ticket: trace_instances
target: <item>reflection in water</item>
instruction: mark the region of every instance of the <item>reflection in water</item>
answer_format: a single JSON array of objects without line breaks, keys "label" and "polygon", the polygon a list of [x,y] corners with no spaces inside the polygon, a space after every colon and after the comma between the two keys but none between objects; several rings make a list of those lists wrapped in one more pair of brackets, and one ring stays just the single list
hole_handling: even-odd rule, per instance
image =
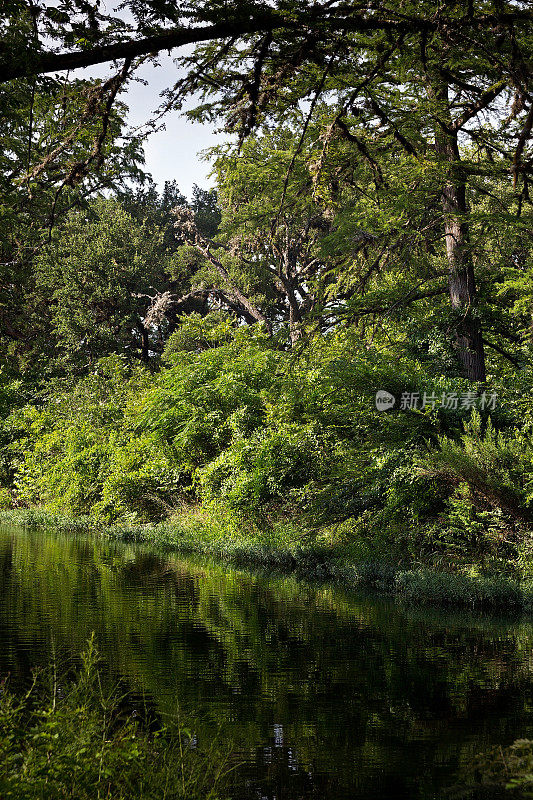
[{"label": "reflection in water", "polygon": [[293,580],[267,579],[177,557],[151,555],[133,546],[1,528],[0,533],[0,674],[10,673],[12,686],[26,683],[32,666],[48,662],[53,651],[63,658],[78,654],[93,630],[109,669],[151,699],[163,715],[190,708],[201,720],[198,732],[200,746],[217,729],[237,743],[234,797],[276,800],[306,798],[428,798],[444,796],[477,751],[533,734],[533,663],[532,654],[533,628],[528,624],[407,611],[390,603],[349,595],[329,588],[304,586]]}]

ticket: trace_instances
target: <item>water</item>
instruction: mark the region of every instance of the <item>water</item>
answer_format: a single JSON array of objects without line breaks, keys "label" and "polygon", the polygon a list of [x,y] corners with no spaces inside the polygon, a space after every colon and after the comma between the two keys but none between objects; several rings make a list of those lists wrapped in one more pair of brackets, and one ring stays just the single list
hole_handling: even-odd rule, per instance
[{"label": "water", "polygon": [[269,579],[177,556],[151,554],[142,548],[81,537],[72,537],[2,528],[0,532],[0,674],[10,673],[12,687],[27,684],[33,666],[78,655],[93,630],[108,668],[160,714],[196,714],[199,742],[231,740],[236,767],[232,795],[236,799],[303,800],[310,798],[384,800],[455,797],[473,755],[496,744],[505,745],[520,737],[533,737],[533,625],[519,620],[498,620],[410,610],[390,602],[351,594],[327,587],[308,586],[291,579]]}]

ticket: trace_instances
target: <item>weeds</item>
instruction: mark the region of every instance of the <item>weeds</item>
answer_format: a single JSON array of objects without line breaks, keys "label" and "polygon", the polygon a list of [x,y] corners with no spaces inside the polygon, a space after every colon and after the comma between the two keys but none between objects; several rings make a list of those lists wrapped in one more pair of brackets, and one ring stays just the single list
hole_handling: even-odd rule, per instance
[{"label": "weeds", "polygon": [[178,719],[150,731],[136,708],[116,687],[109,687],[100,667],[94,639],[90,639],[81,659],[81,666],[74,676],[58,675],[55,668],[37,674],[29,691],[21,699],[11,692],[6,681],[0,684],[0,797],[6,800],[48,800],[108,798],[115,800],[148,800],[165,798],[179,800],[212,800],[223,797],[223,784],[229,769],[229,753],[218,751],[216,741],[203,750],[191,728]]}]

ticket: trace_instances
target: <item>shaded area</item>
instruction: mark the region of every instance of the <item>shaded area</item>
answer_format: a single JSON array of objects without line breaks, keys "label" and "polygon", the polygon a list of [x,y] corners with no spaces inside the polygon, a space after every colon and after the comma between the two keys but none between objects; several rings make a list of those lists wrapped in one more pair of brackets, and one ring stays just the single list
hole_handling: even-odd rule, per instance
[{"label": "shaded area", "polygon": [[190,710],[201,719],[198,743],[208,742],[215,732],[237,742],[234,798],[425,798],[437,796],[458,782],[476,752],[533,733],[533,688],[532,627],[527,623],[410,611],[384,601],[359,597],[328,588],[303,585],[292,579],[270,580],[172,556],[162,557],[122,544],[3,529],[0,534],[0,672],[11,673],[11,686],[21,686],[29,679],[31,666],[54,659],[76,658],[93,630],[108,668],[155,704],[163,715]]}]

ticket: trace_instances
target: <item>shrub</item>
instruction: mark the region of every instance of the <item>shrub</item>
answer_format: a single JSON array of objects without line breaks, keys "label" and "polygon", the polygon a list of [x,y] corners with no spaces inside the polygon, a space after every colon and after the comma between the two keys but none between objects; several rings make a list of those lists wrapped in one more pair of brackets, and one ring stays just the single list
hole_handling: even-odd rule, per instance
[{"label": "shrub", "polygon": [[363,586],[381,591],[389,591],[394,588],[397,568],[390,563],[378,561],[368,561],[358,564],[356,570],[358,582]]},{"label": "shrub", "polygon": [[[521,525],[529,515],[532,458],[527,436],[519,434],[506,420],[507,430],[498,433],[474,414],[461,439],[457,410],[376,412],[374,401],[376,389],[385,388],[393,392],[462,389],[464,381],[439,378],[431,382],[417,362],[362,347],[354,331],[338,331],[310,340],[304,348],[287,351],[257,327],[233,327],[225,316],[189,319],[167,354],[165,365],[155,374],[144,368],[129,369],[120,355],[100,360],[92,373],[77,382],[55,382],[44,400],[14,412],[7,421],[13,433],[11,447],[16,502],[40,506],[67,515],[90,515],[100,521],[142,523],[172,515],[175,509],[200,503],[211,513],[215,511],[235,528],[250,525],[267,529],[294,517],[306,531],[331,528],[353,519],[343,539],[359,538],[364,558],[427,559],[446,552],[449,562],[488,557],[495,540],[503,536],[511,513]],[[458,486],[467,487],[468,497],[454,493]]]},{"label": "shrub", "polygon": [[[497,746],[483,753],[477,754],[464,770],[466,779],[470,790],[477,786],[481,785],[496,792],[498,797],[502,789],[517,790],[517,793],[509,791],[508,797],[533,798],[533,741],[529,739],[516,739],[512,744],[506,747]],[[465,796],[472,796],[469,791]]]},{"label": "shrub", "polygon": [[13,504],[13,499],[11,493],[8,489],[4,488],[0,488],[0,510],[3,510],[11,508]]},{"label": "shrub", "polygon": [[422,472],[440,476],[454,486],[465,482],[470,489],[472,498],[479,504],[488,504],[494,508],[499,508],[512,518],[528,524],[533,521],[530,505],[533,498],[531,487],[533,480],[533,449],[528,436],[518,429],[507,432],[496,431],[489,419],[484,427],[480,414],[474,410],[459,443],[448,437],[440,437],[438,450],[433,450],[422,465]]}]

